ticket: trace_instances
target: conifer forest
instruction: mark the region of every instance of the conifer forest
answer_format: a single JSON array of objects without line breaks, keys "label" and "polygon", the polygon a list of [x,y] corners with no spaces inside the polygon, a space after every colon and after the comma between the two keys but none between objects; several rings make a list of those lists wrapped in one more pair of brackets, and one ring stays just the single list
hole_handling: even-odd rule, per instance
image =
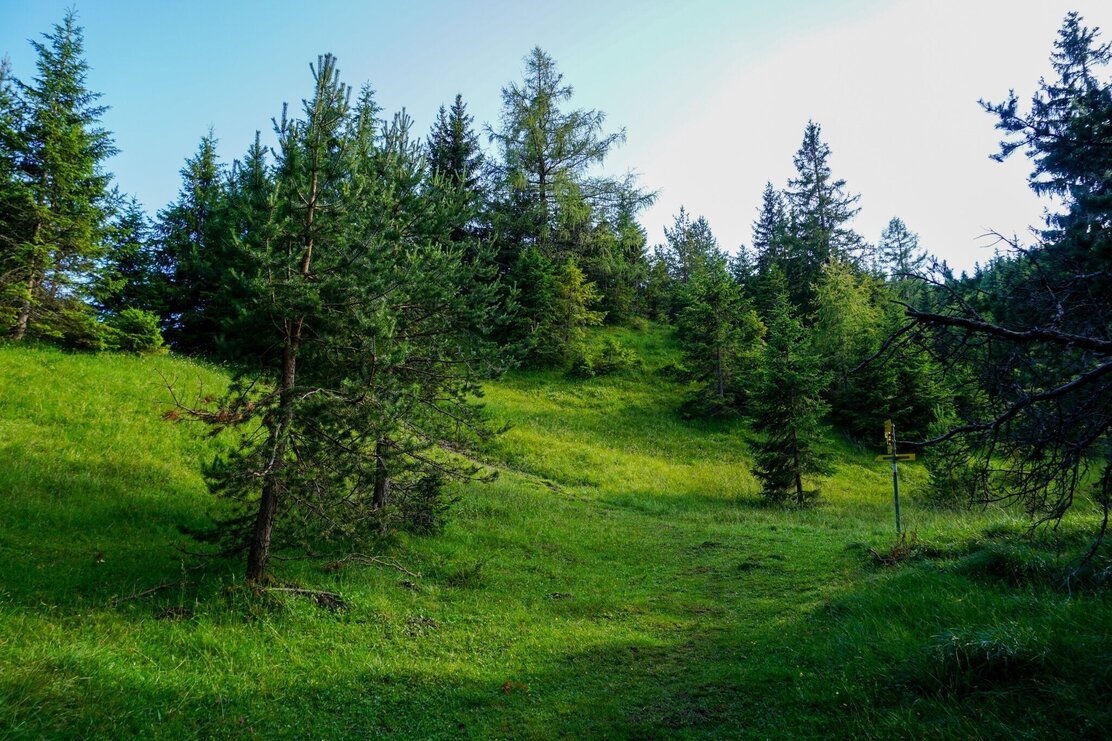
[{"label": "conifer forest", "polygon": [[[351,78],[341,55],[305,58],[302,85],[257,114],[257,131],[198,131],[171,203],[141,203],[111,168],[126,142],[104,124],[113,99],[95,88],[82,13],[70,9],[49,28],[12,28],[4,37],[31,38],[34,66],[0,65],[0,738],[1112,738],[1112,38],[1076,11],[1043,30],[1047,76],[1013,81],[1034,95],[985,89],[979,113],[999,144],[982,156],[1023,165],[1046,216],[1019,235],[991,232],[992,255],[965,266],[944,259],[898,214],[876,235],[858,230],[863,194],[839,174],[838,143],[817,120],[788,121],[799,148],[778,153],[791,176],[737,170],[731,177],[765,185],[759,202],[736,204],[753,225],[744,245],[721,241],[696,202],[685,202],[664,225],[647,220],[664,189],[607,165],[640,124],[614,121],[575,88],[551,53],[525,39],[501,90],[446,91],[430,128],[382,105],[374,82]],[[498,116],[482,121],[473,112],[475,99],[497,101]],[[226,151],[223,141],[252,141],[245,151]]]}]

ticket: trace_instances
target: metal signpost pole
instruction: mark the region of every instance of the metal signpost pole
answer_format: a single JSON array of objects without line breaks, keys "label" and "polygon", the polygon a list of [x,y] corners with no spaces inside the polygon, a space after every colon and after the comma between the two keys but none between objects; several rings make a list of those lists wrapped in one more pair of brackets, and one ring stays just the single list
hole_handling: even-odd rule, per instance
[{"label": "metal signpost pole", "polygon": [[890,439],[891,443],[890,447],[892,471],[896,528],[897,536],[901,536],[901,520],[898,469],[897,465],[898,457],[896,446],[895,428],[894,424],[890,423]]},{"label": "metal signpost pole", "polygon": [[885,439],[887,450],[887,454],[876,456],[875,461],[887,461],[891,462],[895,513],[897,536],[902,535],[902,529],[899,492],[898,461],[916,461],[916,454],[899,454],[896,447],[895,427],[893,421],[890,419],[885,421]]}]

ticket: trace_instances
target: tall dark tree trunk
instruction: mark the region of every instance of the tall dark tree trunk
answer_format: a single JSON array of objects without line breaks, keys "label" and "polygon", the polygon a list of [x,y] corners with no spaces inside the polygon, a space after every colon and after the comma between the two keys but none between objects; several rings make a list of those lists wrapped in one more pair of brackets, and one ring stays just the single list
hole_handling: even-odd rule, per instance
[{"label": "tall dark tree trunk", "polygon": [[263,580],[269,560],[271,540],[279,496],[279,483],[275,480],[271,479],[264,484],[261,498],[259,511],[256,519],[249,552],[246,578],[252,582],[259,582]]}]

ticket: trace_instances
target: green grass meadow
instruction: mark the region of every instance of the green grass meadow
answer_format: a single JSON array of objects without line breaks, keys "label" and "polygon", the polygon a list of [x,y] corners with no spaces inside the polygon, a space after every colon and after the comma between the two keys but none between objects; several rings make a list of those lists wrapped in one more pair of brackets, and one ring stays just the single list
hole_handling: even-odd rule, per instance
[{"label": "green grass meadow", "polygon": [[[510,427],[483,452],[498,477],[493,483],[462,485],[446,531],[434,536],[395,535],[376,555],[418,576],[386,566],[352,566],[330,571],[308,561],[276,561],[275,575],[285,582],[340,592],[351,608],[332,611],[300,596],[256,595],[243,587],[239,560],[196,561],[182,527],[201,527],[219,507],[205,489],[200,469],[222,443],[191,424],[162,419],[170,404],[166,383],[193,398],[219,392],[228,377],[219,369],[179,358],[73,354],[50,348],[0,345],[0,737],[457,738],[1112,738],[1112,600],[1107,589],[1062,588],[1059,580],[1094,524],[1085,502],[1057,531],[1026,538],[1024,517],[1005,511],[935,511],[921,501],[927,477],[919,463],[903,467],[904,521],[919,543],[898,565],[880,565],[869,549],[885,554],[895,545],[889,470],[872,449],[830,439],[833,467],[815,507],[785,510],[763,505],[748,469],[743,422],[688,420],[678,412],[688,390],[658,370],[677,358],[672,336],[655,330],[606,330],[637,350],[645,368],[592,380],[573,380],[558,372],[517,372],[489,385],[484,401],[490,417]],[[174,586],[129,599],[161,583]]]}]

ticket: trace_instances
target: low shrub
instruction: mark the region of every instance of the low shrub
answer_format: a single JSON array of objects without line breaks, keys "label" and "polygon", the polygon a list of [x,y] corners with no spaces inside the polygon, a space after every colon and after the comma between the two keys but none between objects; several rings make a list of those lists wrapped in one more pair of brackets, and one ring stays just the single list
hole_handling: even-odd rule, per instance
[{"label": "low shrub", "polygon": [[568,374],[577,378],[590,378],[622,372],[642,367],[642,362],[635,351],[614,338],[607,338],[598,352],[583,351],[574,359]]},{"label": "low shrub", "polygon": [[133,308],[127,308],[107,320],[106,345],[112,349],[128,352],[148,354],[157,352],[163,349],[163,340],[160,330],[158,316],[150,312]]},{"label": "low shrub", "polygon": [[396,504],[400,528],[415,534],[434,534],[442,531],[447,519],[447,514],[458,498],[447,491],[443,477],[438,475],[427,475],[398,492]]},{"label": "low shrub", "polygon": [[35,329],[37,335],[66,347],[82,350],[100,351],[108,348],[108,340],[111,333],[105,325],[101,323],[88,311],[65,306],[48,317],[44,318]]}]

